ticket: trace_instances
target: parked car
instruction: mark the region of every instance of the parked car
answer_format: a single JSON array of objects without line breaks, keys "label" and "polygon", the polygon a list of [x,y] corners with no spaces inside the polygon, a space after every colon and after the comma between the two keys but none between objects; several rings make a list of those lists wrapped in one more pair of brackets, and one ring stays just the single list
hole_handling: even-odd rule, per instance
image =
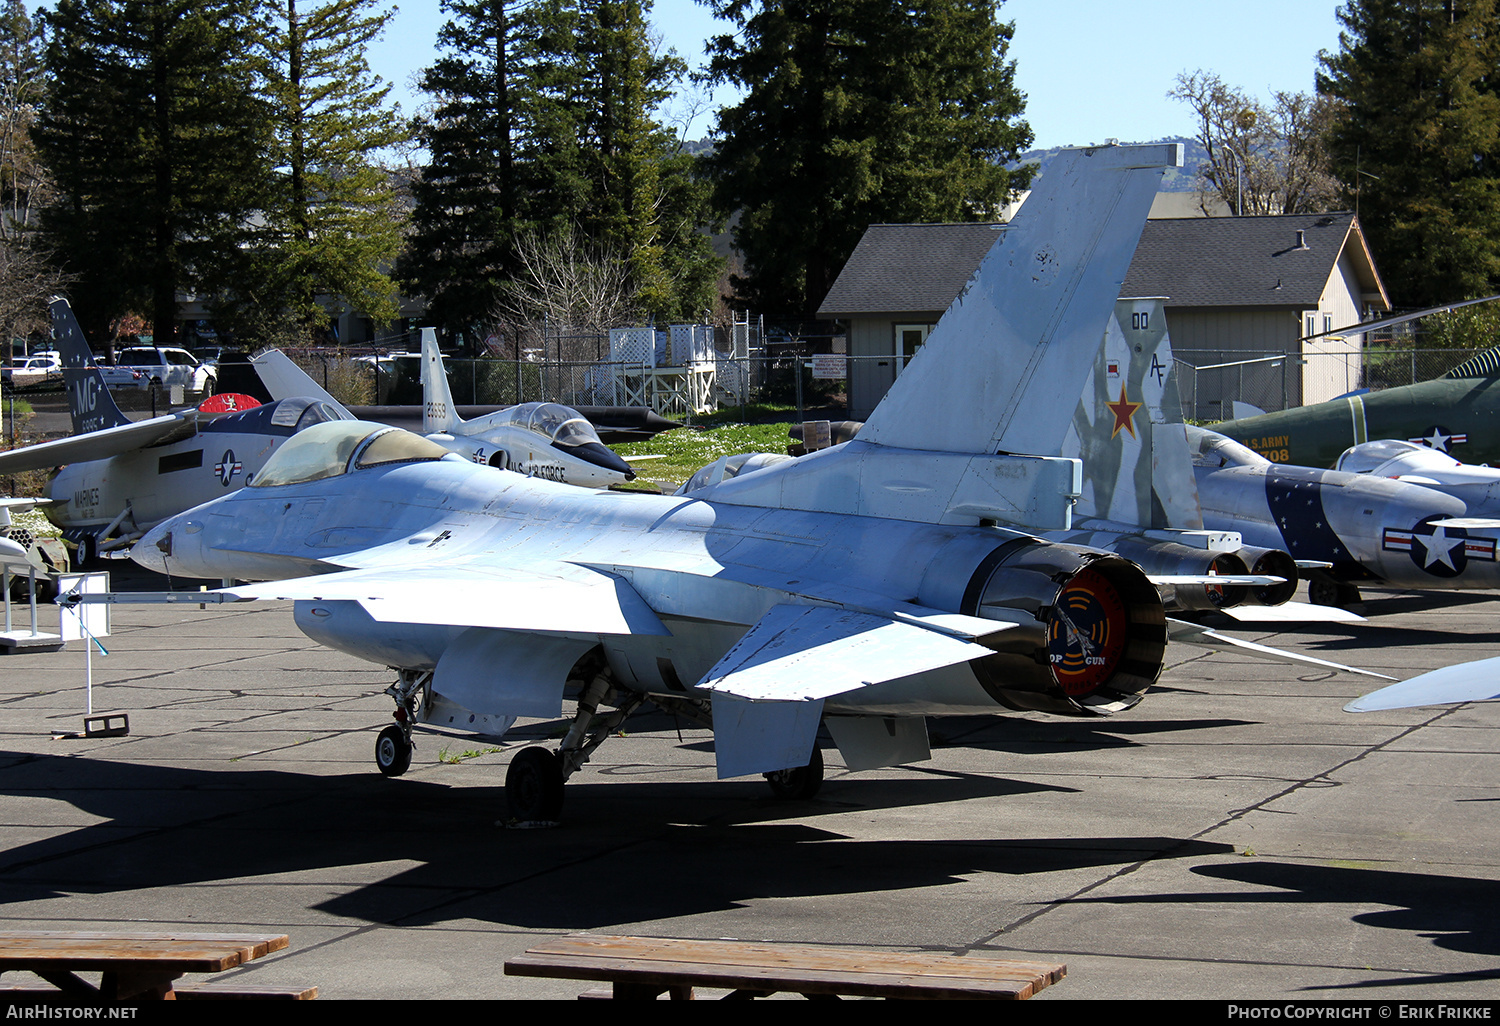
[{"label": "parked car", "polygon": [[12,367],[5,367],[0,372],[5,382],[13,387],[20,388],[41,384],[47,381],[60,379],[62,375],[61,360],[56,352],[46,352],[23,358],[16,358]]},{"label": "parked car", "polygon": [[117,354],[114,366],[101,366],[100,371],[109,387],[133,386],[143,388],[169,389],[180,384],[188,393],[212,394],[217,384],[213,367],[202,364],[192,354],[181,348],[140,346],[123,349]]}]

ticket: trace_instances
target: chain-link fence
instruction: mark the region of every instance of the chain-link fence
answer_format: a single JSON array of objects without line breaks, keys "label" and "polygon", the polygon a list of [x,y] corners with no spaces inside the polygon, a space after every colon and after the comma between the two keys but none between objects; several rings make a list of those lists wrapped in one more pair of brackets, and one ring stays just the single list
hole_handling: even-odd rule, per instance
[{"label": "chain-link fence", "polygon": [[1379,390],[1435,379],[1474,355],[1474,350],[1402,348],[1371,348],[1359,351],[1295,354],[1284,353],[1227,360],[1219,352],[1203,353],[1191,350],[1175,351],[1184,416],[1193,421],[1212,422],[1233,418],[1255,410],[1271,412],[1330,399],[1360,389]]}]

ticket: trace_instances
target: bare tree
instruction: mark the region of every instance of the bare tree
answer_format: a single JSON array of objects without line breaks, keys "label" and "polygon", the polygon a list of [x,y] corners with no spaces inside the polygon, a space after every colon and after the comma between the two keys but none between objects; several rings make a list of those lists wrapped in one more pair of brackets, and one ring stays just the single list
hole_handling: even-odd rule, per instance
[{"label": "bare tree", "polygon": [[520,235],[516,249],[519,267],[516,277],[502,287],[501,318],[533,323],[540,322],[576,330],[598,332],[634,322],[639,315],[627,257],[611,248],[589,244],[571,226],[547,236],[531,230]]},{"label": "bare tree", "polygon": [[1338,204],[1338,182],[1330,172],[1323,140],[1331,117],[1332,101],[1302,93],[1275,92],[1270,106],[1248,96],[1243,90],[1226,85],[1215,73],[1200,71],[1178,74],[1176,87],[1166,95],[1189,104],[1197,120],[1197,139],[1208,157],[1198,170],[1205,212],[1209,195],[1222,200],[1238,215],[1310,213],[1332,209]]}]

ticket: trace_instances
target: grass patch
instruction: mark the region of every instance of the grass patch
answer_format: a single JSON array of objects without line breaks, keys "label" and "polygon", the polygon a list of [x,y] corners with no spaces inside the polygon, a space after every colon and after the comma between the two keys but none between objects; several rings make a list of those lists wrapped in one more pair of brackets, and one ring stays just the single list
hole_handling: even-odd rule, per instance
[{"label": "grass patch", "polygon": [[672,491],[700,468],[722,456],[746,452],[785,452],[790,442],[787,422],[759,424],[731,424],[708,428],[685,427],[666,431],[647,441],[613,445],[613,449],[624,457],[646,455],[660,458],[636,462],[633,466],[641,480],[660,483],[664,491]]}]

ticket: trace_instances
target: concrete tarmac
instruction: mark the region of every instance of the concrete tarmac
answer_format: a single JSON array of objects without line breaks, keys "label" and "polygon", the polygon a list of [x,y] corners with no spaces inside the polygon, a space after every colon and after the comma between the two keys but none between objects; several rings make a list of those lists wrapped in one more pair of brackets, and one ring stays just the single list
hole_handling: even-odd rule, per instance
[{"label": "concrete tarmac", "polygon": [[[1162,680],[1136,709],[1111,719],[1071,720],[1028,714],[932,721],[933,760],[915,766],[851,775],[829,746],[827,783],[812,801],[777,802],[759,778],[716,781],[710,734],[657,713],[633,718],[568,785],[563,825],[546,831],[505,829],[504,767],[519,746],[561,735],[562,721],[526,721],[502,745],[423,732],[409,773],[386,780],[373,767],[375,732],[390,721],[389,672],[318,647],[295,630],[287,605],[115,607],[108,656],[92,658],[93,709],[129,711],[128,738],[54,740],[83,726],[85,658],[79,643],[58,654],[0,656],[0,929],[287,932],[290,949],[228,974],[257,985],[315,984],[324,999],[574,998],[587,984],[505,977],[501,964],[539,940],[576,931],[787,942],[1065,961],[1069,975],[1037,1000],[1164,998],[1386,1001],[1496,999],[1500,991],[1500,703],[1349,715],[1340,706],[1379,681],[1174,645]],[[1369,591],[1363,624],[1231,631],[1234,635],[1402,677],[1498,653],[1500,602],[1486,595]]]}]

